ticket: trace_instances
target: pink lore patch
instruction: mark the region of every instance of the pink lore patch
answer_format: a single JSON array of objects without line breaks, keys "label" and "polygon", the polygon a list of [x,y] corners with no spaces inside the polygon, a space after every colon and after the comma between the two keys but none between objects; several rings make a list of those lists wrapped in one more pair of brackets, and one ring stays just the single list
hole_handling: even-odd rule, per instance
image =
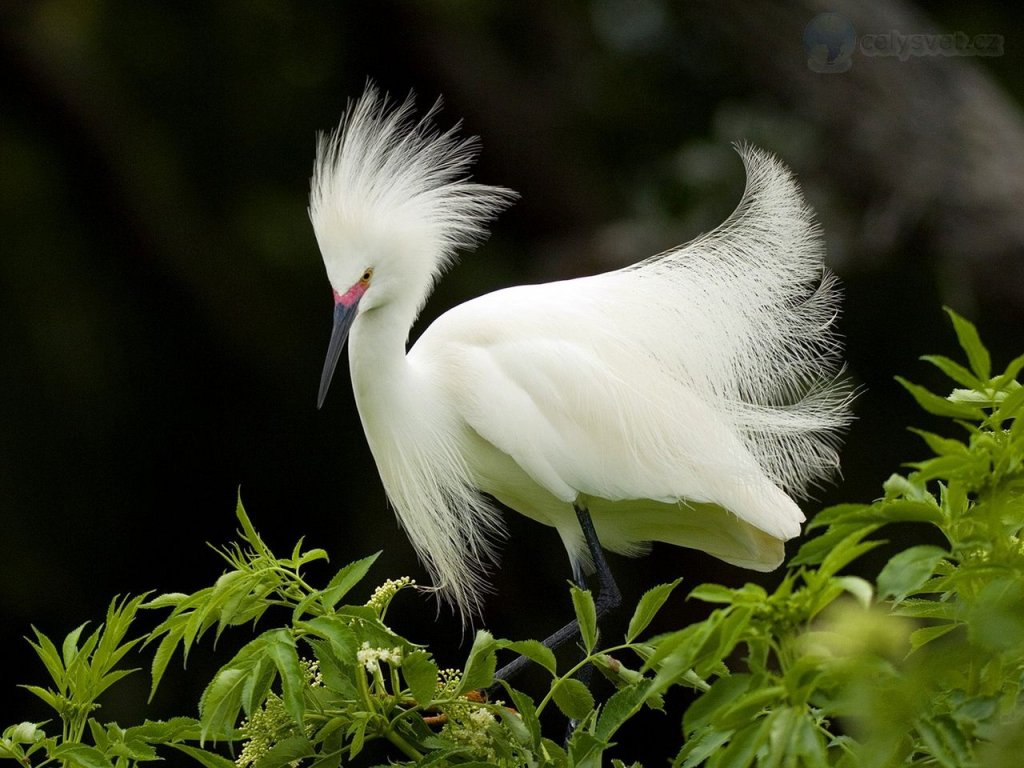
[{"label": "pink lore patch", "polygon": [[364,282],[360,281],[351,286],[345,294],[340,294],[336,291],[332,291],[335,304],[341,304],[347,308],[350,307],[358,301],[366,291],[367,286]]}]

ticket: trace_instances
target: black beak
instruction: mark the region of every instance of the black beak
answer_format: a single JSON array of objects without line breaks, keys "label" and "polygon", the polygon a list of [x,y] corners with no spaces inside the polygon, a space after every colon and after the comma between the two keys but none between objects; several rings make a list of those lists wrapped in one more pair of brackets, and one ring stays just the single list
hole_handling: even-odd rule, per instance
[{"label": "black beak", "polygon": [[317,404],[318,410],[322,407],[338,361],[357,312],[358,300],[347,306],[341,302],[336,302],[334,310],[333,328],[321,378]]}]

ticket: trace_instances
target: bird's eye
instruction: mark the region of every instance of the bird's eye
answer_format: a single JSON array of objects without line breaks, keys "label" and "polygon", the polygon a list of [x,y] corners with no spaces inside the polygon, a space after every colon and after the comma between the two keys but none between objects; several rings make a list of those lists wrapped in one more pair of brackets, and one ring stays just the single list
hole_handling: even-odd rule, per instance
[{"label": "bird's eye", "polygon": [[361,283],[368,284],[373,276],[373,268],[367,268],[364,272],[360,280]]}]

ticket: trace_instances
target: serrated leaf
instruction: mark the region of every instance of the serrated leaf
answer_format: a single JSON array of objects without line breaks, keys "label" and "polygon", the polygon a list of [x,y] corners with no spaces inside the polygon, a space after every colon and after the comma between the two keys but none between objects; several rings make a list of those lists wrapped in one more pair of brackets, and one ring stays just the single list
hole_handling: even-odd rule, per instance
[{"label": "serrated leaf", "polygon": [[80,652],[78,645],[81,634],[88,622],[82,624],[67,634],[63,642],[61,652],[61,657],[63,665],[66,670],[70,669]]},{"label": "serrated leaf", "polygon": [[1014,419],[1020,416],[1019,412],[1024,406],[1024,387],[1019,387],[1007,395],[1000,404],[994,415],[994,421],[1001,422],[1010,419]]},{"label": "serrated leaf", "polygon": [[513,688],[504,680],[499,680],[510,697],[512,705],[517,711],[519,717],[530,734],[530,746],[535,750],[540,747],[542,735],[540,722],[537,717],[535,704],[529,696]]},{"label": "serrated leaf", "polygon": [[933,719],[922,719],[917,722],[917,730],[927,750],[938,763],[945,768],[959,768],[970,763],[970,754],[965,736],[951,719],[947,717],[940,716]]},{"label": "serrated leaf", "polygon": [[909,637],[910,645],[912,650],[916,650],[927,643],[945,635],[958,627],[953,623],[948,623],[918,629],[912,632]]},{"label": "serrated leaf", "polygon": [[580,632],[581,639],[586,653],[590,655],[597,643],[597,620],[595,604],[593,597],[589,590],[583,590],[572,584],[571,589],[571,596]]},{"label": "serrated leaf", "polygon": [[557,673],[557,664],[554,652],[540,641],[530,639],[522,641],[511,641],[503,640],[497,641],[497,648],[506,649],[528,658],[541,666],[553,675]]},{"label": "serrated leaf", "polygon": [[331,649],[338,660],[345,664],[355,664],[358,642],[355,633],[346,620],[337,615],[328,615],[301,622],[296,625],[298,629],[309,632],[328,641]]},{"label": "serrated leaf", "polygon": [[293,635],[284,628],[265,633],[265,652],[277,668],[282,684],[282,696],[286,709],[296,723],[302,723],[305,715],[304,691],[307,686],[306,674],[300,663]]},{"label": "serrated leaf", "polygon": [[370,568],[379,556],[380,552],[374,554],[348,564],[338,571],[321,594],[321,601],[325,609],[330,610],[334,609],[347,593],[365,577]]},{"label": "serrated leaf", "polygon": [[977,421],[984,417],[984,413],[979,407],[961,403],[952,402],[948,399],[935,394],[923,387],[915,384],[900,376],[894,378],[910,393],[921,408],[928,412],[939,416]]},{"label": "serrated leaf", "polygon": [[629,623],[625,638],[627,643],[633,642],[637,636],[645,630],[672,593],[683,579],[679,578],[670,583],[659,585],[645,592],[639,601],[632,617]]},{"label": "serrated leaf", "polygon": [[596,723],[595,732],[596,737],[604,741],[610,741],[619,728],[640,710],[649,697],[652,681],[645,678],[632,685],[623,688],[619,690],[609,698],[602,708]]},{"label": "serrated leaf", "polygon": [[267,633],[256,638],[239,650],[235,657],[219,670],[203,692],[199,704],[201,729],[200,738],[201,745],[209,738],[217,739],[227,737],[234,727],[242,707],[242,700],[249,676],[258,673],[267,655],[266,649]]},{"label": "serrated leaf", "polygon": [[59,713],[63,710],[63,698],[51,691],[36,685],[20,685],[20,687],[32,693],[46,703],[46,704]]},{"label": "serrated leaf", "polygon": [[165,721],[155,720],[147,720],[141,725],[131,727],[127,729],[126,733],[150,742],[168,743],[188,739],[197,739],[199,731],[198,721],[190,717],[174,717]]},{"label": "serrated leaf", "polygon": [[983,381],[965,367],[947,357],[939,355],[924,355],[920,359],[937,367],[950,378],[961,385],[970,389],[980,389],[984,387],[988,380]]},{"label": "serrated leaf", "polygon": [[223,756],[200,748],[185,744],[177,743],[172,743],[170,746],[180,751],[207,768],[237,768],[235,762]]},{"label": "serrated leaf", "polygon": [[694,768],[705,765],[705,761],[713,755],[718,754],[732,735],[731,731],[721,731],[710,726],[706,726],[698,732],[691,735],[686,741],[674,760],[673,765],[682,768]]},{"label": "serrated leaf", "polygon": [[689,737],[710,724],[720,711],[727,703],[735,700],[747,692],[753,679],[749,674],[738,674],[720,678],[713,683],[710,688],[688,707],[683,716],[684,733]]},{"label": "serrated leaf", "polygon": [[884,542],[879,540],[860,541],[865,537],[875,531],[877,526],[866,526],[851,533],[834,545],[828,553],[822,560],[819,569],[819,573],[825,576],[832,576],[847,565]]},{"label": "serrated leaf", "polygon": [[296,735],[284,739],[277,743],[265,754],[259,760],[259,768],[277,768],[294,763],[316,753],[309,739],[302,735]]},{"label": "serrated leaf", "polygon": [[178,645],[182,639],[184,627],[179,625],[167,632],[161,640],[154,655],[151,667],[151,687],[147,702],[151,702],[166,669]]},{"label": "serrated leaf", "polygon": [[278,672],[276,667],[271,659],[266,657],[258,657],[251,671],[247,675],[244,683],[241,702],[243,710],[249,717],[260,708],[265,701]]},{"label": "serrated leaf", "polygon": [[425,651],[417,650],[403,656],[401,668],[402,674],[413,698],[420,705],[426,705],[433,699],[437,689],[438,669],[437,664],[433,662]]},{"label": "serrated leaf", "polygon": [[893,597],[898,601],[920,588],[933,574],[937,563],[949,554],[944,549],[930,545],[919,545],[903,551],[892,557],[884,567],[877,579],[879,596],[883,598]]},{"label": "serrated leaf", "polygon": [[981,341],[975,325],[958,314],[949,307],[944,307],[945,310],[951,319],[961,347],[967,355],[972,370],[982,381],[988,381],[991,377],[991,362],[989,353]]},{"label": "serrated leaf", "polygon": [[489,687],[493,682],[496,669],[496,649],[497,645],[492,635],[485,630],[479,630],[475,636],[457,693],[461,695],[468,691]]},{"label": "serrated leaf", "polygon": [[1004,388],[1012,382],[1014,382],[1021,371],[1024,370],[1024,354],[1022,354],[1012,360],[1003,373],[991,380],[992,386],[998,389]]},{"label": "serrated leaf", "polygon": [[64,761],[66,765],[81,768],[113,768],[113,764],[100,750],[88,745],[70,742],[66,742],[53,748],[50,752],[51,757]]},{"label": "serrated leaf", "polygon": [[768,742],[770,723],[766,717],[759,720],[750,720],[733,734],[725,748],[717,755],[716,768],[747,768],[752,765],[757,752]]},{"label": "serrated leaf", "polygon": [[65,683],[65,668],[59,652],[54,644],[48,637],[33,626],[32,629],[36,637],[36,641],[28,641],[31,646],[44,664],[53,681],[59,688],[63,688]]},{"label": "serrated leaf", "polygon": [[553,683],[552,698],[559,709],[568,718],[579,721],[587,717],[594,708],[595,703],[589,688],[582,682],[574,678],[565,678]]},{"label": "serrated leaf", "polygon": [[911,427],[909,431],[921,437],[932,451],[937,455],[963,456],[968,453],[968,447],[961,441],[954,439],[942,437],[933,433]]},{"label": "serrated leaf", "polygon": [[690,592],[687,599],[698,599],[708,603],[731,604],[735,598],[735,591],[722,585],[711,583],[705,583],[697,586]]}]

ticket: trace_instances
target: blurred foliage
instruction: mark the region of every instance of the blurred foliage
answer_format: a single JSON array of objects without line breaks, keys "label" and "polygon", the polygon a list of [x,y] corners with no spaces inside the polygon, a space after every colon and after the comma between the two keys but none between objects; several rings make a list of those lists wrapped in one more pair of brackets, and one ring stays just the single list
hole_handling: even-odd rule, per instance
[{"label": "blurred foliage", "polygon": [[[478,631],[461,670],[442,670],[429,650],[395,633],[385,622],[388,608],[411,579],[388,580],[362,605],[344,603],[377,556],[347,564],[320,590],[306,580],[305,569],[327,553],[296,544],[289,557],[277,557],[257,533],[239,500],[240,541],[219,551],[229,567],[212,586],[197,591],[112,601],[105,623],[84,638],[80,625],[58,647],[37,629],[32,645],[53,680],[48,686],[25,686],[55,712],[63,728],[56,736],[48,724],[23,721],[2,731],[0,755],[30,767],[56,760],[72,768],[127,768],[160,758],[167,747],[184,753],[206,768],[352,765],[597,766],[633,760],[641,745],[620,733],[629,720],[667,711],[666,695],[678,686],[698,692],[670,739],[672,764],[680,768],[941,766],[998,768],[1018,764],[1024,706],[1024,421],[1024,389],[1018,380],[1024,354],[993,376],[991,358],[972,324],[950,311],[968,366],[943,356],[925,357],[959,386],[945,397],[903,380],[922,409],[952,421],[963,439],[918,430],[933,455],[885,481],[883,497],[871,504],[842,504],[822,511],[810,524],[822,534],[804,543],[777,589],[700,583],[688,597],[715,606],[702,620],[652,636],[650,626],[681,580],[655,587],[639,598],[621,643],[601,646],[591,593],[571,587],[582,657],[564,666],[542,642],[497,640],[488,631]],[[98,696],[133,670],[115,668],[140,643],[153,647],[151,698],[178,652],[185,657],[204,635],[257,622],[283,612],[291,620],[257,634],[214,674],[198,701],[198,718],[184,716],[124,726],[97,718]],[[908,523],[936,528],[944,545],[915,544],[894,554],[872,580],[840,572],[884,542],[873,537],[884,525]],[[544,671],[547,681],[532,695],[495,676],[499,651],[525,655]],[[614,691],[602,701],[576,675],[589,664],[601,671]],[[168,612],[148,634],[126,638],[139,608]],[[571,725],[563,742],[556,741],[552,715],[557,710]],[[232,744],[233,763],[219,750]]]}]

